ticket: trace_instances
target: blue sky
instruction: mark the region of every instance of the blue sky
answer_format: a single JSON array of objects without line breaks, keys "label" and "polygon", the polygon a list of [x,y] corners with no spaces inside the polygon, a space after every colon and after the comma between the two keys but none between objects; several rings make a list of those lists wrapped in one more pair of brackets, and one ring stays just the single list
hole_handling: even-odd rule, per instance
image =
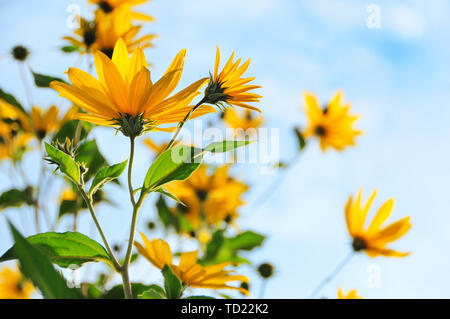
[{"label": "blue sky", "polygon": [[[343,153],[330,152],[322,154],[315,143],[308,146],[301,159],[266,203],[255,210],[251,204],[241,210],[241,226],[269,235],[265,246],[250,256],[256,264],[268,260],[276,265],[276,276],[268,284],[265,296],[275,298],[306,298],[316,284],[348,253],[350,243],[343,216],[343,208],[348,196],[363,187],[366,198],[375,187],[380,191],[373,209],[392,196],[396,199],[392,220],[411,214],[413,227],[409,234],[392,245],[400,250],[411,250],[411,256],[404,259],[372,259],[360,254],[321,292],[323,296],[334,297],[339,286],[346,290],[356,288],[366,298],[448,298],[450,255],[448,248],[450,217],[448,180],[450,180],[448,141],[450,134],[448,123],[450,94],[449,63],[450,4],[446,0],[422,1],[376,1],[381,10],[381,29],[369,29],[366,25],[368,1],[339,1],[239,0],[219,1],[197,0],[155,0],[139,8],[155,16],[157,21],[144,29],[159,34],[155,48],[148,50],[147,57],[156,67],[152,73],[158,77],[180,49],[187,48],[188,54],[180,87],[204,76],[213,66],[215,46],[219,45],[225,58],[234,50],[238,56],[253,59],[248,73],[256,77],[264,97],[260,105],[267,119],[266,126],[280,129],[282,160],[294,156],[296,146],[291,126],[304,123],[301,94],[305,90],[314,91],[325,103],[338,88],[344,91],[346,99],[361,117],[358,126],[365,131],[357,146]],[[2,1],[0,5],[0,55],[7,52],[16,44],[23,43],[31,49],[30,64],[35,71],[62,76],[63,72],[75,63],[76,56],[63,56],[57,49],[64,43],[59,39],[71,31],[66,27],[67,5],[79,2],[83,14],[88,12],[84,1],[24,0],[20,1]],[[111,241],[124,241],[127,232],[120,226],[129,221],[125,191],[111,186],[110,190],[120,207],[101,207],[100,218]],[[120,162],[128,156],[128,140],[100,127],[94,133],[111,163]],[[23,87],[15,64],[8,57],[0,60],[0,87],[25,100]],[[276,176],[262,173],[256,164],[245,164],[238,168],[239,173],[254,186],[247,199],[250,204]],[[134,180],[139,181],[151,161],[151,153],[139,145]],[[33,102],[44,107],[52,103],[65,103],[53,92],[45,89],[33,92]],[[143,262],[136,265],[135,276],[150,281],[160,277]],[[0,220],[0,252],[11,244],[3,216]],[[368,288],[367,281],[373,267],[380,270],[380,288]],[[155,215],[150,199],[144,207],[141,226]],[[259,282],[246,267],[245,271],[252,279],[257,297]],[[88,215],[81,220],[85,231],[90,235]],[[27,160],[27,167],[33,167],[33,156]],[[18,218],[7,212],[12,220],[19,222]]]}]

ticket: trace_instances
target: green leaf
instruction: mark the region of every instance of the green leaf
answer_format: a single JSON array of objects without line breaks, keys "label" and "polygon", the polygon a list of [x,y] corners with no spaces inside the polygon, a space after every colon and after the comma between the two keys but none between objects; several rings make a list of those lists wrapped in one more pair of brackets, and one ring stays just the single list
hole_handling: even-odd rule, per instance
[{"label": "green leaf", "polygon": [[[27,241],[33,245],[40,253],[44,255],[53,263],[61,267],[67,267],[75,265],[80,266],[85,263],[102,261],[107,263],[111,263],[108,255],[106,251],[99,243],[80,233],[74,232],[57,233],[55,232],[48,232],[46,233],[42,233],[28,237]],[[16,244],[0,258],[0,262],[14,259],[18,257]]]},{"label": "green leaf", "polygon": [[210,260],[214,260],[217,255],[223,244],[225,239],[224,240],[223,230],[217,230],[213,235],[210,242],[207,244],[205,257],[204,259],[209,261]]},{"label": "green leaf", "polygon": [[181,297],[182,291],[182,284],[180,279],[175,275],[170,267],[166,264],[162,270],[162,273],[164,277],[164,285],[167,298],[168,299],[178,299]]},{"label": "green leaf", "polygon": [[79,185],[80,177],[80,169],[78,165],[72,157],[65,153],[57,149],[51,145],[45,142],[45,148],[48,155],[54,162],[58,164],[60,171],[64,174],[75,183]]},{"label": "green leaf", "polygon": [[306,141],[303,134],[300,129],[301,128],[295,127],[295,129],[294,129],[297,139],[300,152],[301,151],[305,148],[306,144]]},{"label": "green leaf", "polygon": [[146,291],[139,295],[138,294],[138,299],[165,299],[165,296],[159,292],[152,288],[150,288],[150,289]]},{"label": "green leaf", "polygon": [[186,206],[179,198],[167,191],[162,188],[159,188],[154,191],[157,192],[158,192],[174,200],[180,204],[184,206]]},{"label": "green leaf", "polygon": [[53,141],[57,141],[61,143],[65,142],[66,138],[68,138],[72,141],[74,139],[76,130],[78,123],[80,123],[81,127],[80,141],[85,139],[92,128],[92,125],[88,122],[77,120],[72,120],[63,124],[63,125],[56,134],[53,139]]},{"label": "green leaf", "polygon": [[[134,298],[136,298],[150,289],[152,289],[161,294],[164,296],[164,290],[160,287],[157,285],[146,285],[138,283],[133,283],[132,286],[132,291]],[[112,288],[101,297],[103,299],[124,299],[123,285],[117,285]]]},{"label": "green leaf", "polygon": [[92,141],[87,141],[83,143],[78,147],[76,157],[75,155],[76,160],[80,163],[84,163],[89,169],[87,173],[84,176],[85,181],[88,181],[96,175],[100,169],[108,164],[105,158],[100,151],[97,144],[96,140],[90,140]]},{"label": "green leaf", "polygon": [[83,298],[79,290],[69,288],[65,280],[53,267],[51,263],[45,255],[40,250],[36,248],[23,237],[11,223],[9,223],[15,242],[15,252],[20,263],[21,270],[25,276],[29,278],[33,283],[41,292],[45,299],[79,299]]},{"label": "green leaf", "polygon": [[118,178],[122,173],[126,167],[127,165],[127,160],[124,160],[126,161],[114,165],[101,168],[97,174],[94,178],[89,191],[89,196],[92,196],[98,189],[102,187],[108,182]]},{"label": "green leaf", "polygon": [[35,84],[37,87],[44,88],[49,88],[52,81],[57,81],[61,82],[66,83],[63,79],[56,77],[51,76],[38,73],[32,71],[32,76],[33,74]]},{"label": "green leaf", "polygon": [[78,52],[80,51],[80,47],[79,47],[75,45],[67,45],[69,46],[65,46],[61,47],[61,50],[65,53],[69,53]]},{"label": "green leaf", "polygon": [[175,228],[178,233],[179,229],[179,224],[177,218],[169,209],[165,200],[163,196],[159,196],[157,203],[156,201],[156,206],[159,218],[160,218],[163,223],[164,227],[167,229],[171,227],[171,226]]},{"label": "green leaf", "polygon": [[161,154],[158,157],[153,163],[146,174],[142,191],[147,192],[157,189],[165,184],[175,180],[185,180],[200,166],[202,159],[202,151],[196,148],[188,146],[181,145],[165,151]]},{"label": "green leaf", "polygon": [[244,250],[248,251],[251,250],[256,247],[261,246],[265,238],[265,236],[255,233],[251,231],[246,231],[242,233],[233,238],[229,238],[227,242],[227,246],[232,250]]},{"label": "green leaf", "polygon": [[221,142],[214,142],[210,144],[204,148],[204,151],[208,151],[213,153],[217,153],[230,151],[240,147],[245,146],[253,142],[254,141],[223,141]]},{"label": "green leaf", "polygon": [[11,189],[2,193],[0,196],[0,210],[10,207],[19,207],[25,204],[30,206],[34,204],[32,193],[33,192],[31,187],[28,187],[23,190],[15,189]]},{"label": "green leaf", "polygon": [[25,111],[22,105],[18,102],[14,96],[4,91],[0,88],[0,98],[4,100],[10,104],[15,106],[22,110],[24,113]]}]

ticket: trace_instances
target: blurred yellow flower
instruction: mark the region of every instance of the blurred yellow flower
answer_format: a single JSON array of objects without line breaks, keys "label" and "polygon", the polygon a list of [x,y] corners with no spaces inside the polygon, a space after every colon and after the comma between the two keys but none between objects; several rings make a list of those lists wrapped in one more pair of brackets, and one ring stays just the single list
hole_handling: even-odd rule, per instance
[{"label": "blurred yellow flower", "polygon": [[34,288],[31,282],[25,279],[17,268],[13,268],[6,266],[0,269],[0,299],[30,299],[31,295],[34,291]]},{"label": "blurred yellow flower", "polygon": [[130,15],[125,11],[121,10],[112,15],[107,15],[100,11],[96,12],[94,21],[90,21],[80,18],[80,27],[74,31],[76,37],[70,36],[62,37],[66,40],[79,47],[84,48],[83,53],[91,53],[99,50],[111,58],[115,44],[119,38],[123,39],[128,50],[132,51],[139,46],[143,48],[152,46],[152,40],[157,36],[154,34],[148,34],[141,36],[137,36],[142,27],[139,25],[136,26],[131,24]]},{"label": "blurred yellow flower", "polygon": [[61,201],[73,201],[77,199],[77,194],[74,190],[70,188],[65,188],[67,189],[64,189],[61,195]]},{"label": "blurred yellow flower", "polygon": [[10,159],[15,164],[22,156],[28,148],[28,145],[33,136],[30,132],[18,131],[15,125],[8,124],[0,121],[0,161]]},{"label": "blurred yellow flower", "polygon": [[[181,77],[186,50],[181,50],[160,80],[153,84],[150,78],[150,73],[142,48],[135,49],[130,59],[124,40],[120,39],[116,43],[112,60],[101,52],[97,51],[94,56],[99,81],[86,72],[76,68],[70,68],[67,72],[72,85],[55,81],[49,85],[63,96],[89,112],[76,114],[76,118],[97,124],[119,128],[125,136],[135,137],[146,131],[153,130],[172,131],[174,128],[158,128],[160,124],[179,123],[192,108],[189,104],[199,93],[199,89],[207,83],[207,78],[199,80],[172,96],[167,98],[176,87]],[[202,106],[193,114],[193,118],[215,111],[212,106]]]},{"label": "blurred yellow flower", "polygon": [[58,130],[63,124],[72,119],[73,115],[74,115],[78,112],[78,108],[74,106],[70,108],[66,114],[60,119],[58,119],[58,114],[59,112],[56,106],[53,105],[44,112],[40,107],[33,106],[31,112],[31,122],[32,126],[37,138],[40,140],[44,139],[48,134]]},{"label": "blurred yellow flower", "polygon": [[18,130],[30,131],[30,122],[27,114],[23,110],[16,106],[15,106],[0,98],[0,119],[9,123],[11,123],[11,127]]},{"label": "blurred yellow flower", "polygon": [[224,221],[229,222],[234,221],[238,215],[237,209],[245,203],[241,198],[242,194],[248,190],[248,186],[241,182],[229,176],[229,165],[222,166],[216,169],[212,175],[208,174],[206,165],[201,165],[199,169],[192,174],[190,178],[184,181],[178,181],[170,183],[166,186],[167,190],[179,198],[186,206],[178,205],[176,209],[184,214],[193,227],[198,228],[201,226],[203,221],[212,226]]},{"label": "blurred yellow flower", "polygon": [[168,143],[164,143],[159,145],[149,138],[145,138],[144,140],[144,144],[149,148],[157,155],[158,155],[164,151],[165,150]]},{"label": "blurred yellow flower", "polygon": [[178,265],[174,265],[172,260],[173,258],[170,247],[163,239],[153,239],[151,242],[145,235],[141,233],[144,246],[137,242],[134,243],[140,254],[152,263],[156,267],[161,269],[167,264],[183,283],[183,285],[189,286],[195,288],[218,289],[232,289],[237,290],[244,294],[249,295],[248,291],[239,287],[235,287],[227,285],[228,282],[238,281],[243,282],[248,282],[248,278],[241,275],[231,275],[232,271],[227,271],[223,269],[232,264],[228,262],[221,263],[214,265],[202,266],[197,263],[198,259],[198,251],[182,253]]},{"label": "blurred yellow flower", "polygon": [[304,92],[305,104],[304,110],[308,118],[308,126],[304,134],[305,137],[315,136],[319,138],[321,148],[324,153],[328,148],[333,148],[340,151],[346,147],[355,145],[355,138],[364,132],[353,128],[353,124],[358,120],[359,116],[350,114],[350,104],[343,105],[341,101],[343,93],[338,91],[329,104],[324,108],[321,107],[316,96],[309,92]]},{"label": "blurred yellow flower", "polygon": [[205,91],[205,103],[215,104],[220,106],[224,103],[238,106],[262,112],[257,108],[246,103],[251,102],[259,102],[259,99],[263,96],[248,92],[254,89],[260,88],[260,86],[252,85],[245,85],[255,79],[254,77],[250,78],[240,78],[248,68],[250,63],[250,59],[240,66],[241,59],[239,59],[235,62],[233,62],[234,56],[234,52],[220,73],[218,73],[220,61],[220,51],[218,47],[217,48],[215,63],[214,75],[211,75],[209,83]]},{"label": "blurred yellow flower", "polygon": [[385,222],[393,210],[394,200],[390,199],[383,204],[376,213],[371,223],[365,228],[366,218],[377,192],[374,191],[365,205],[361,204],[362,189],[360,189],[355,200],[351,195],[349,198],[345,208],[345,214],[347,227],[350,235],[353,239],[352,247],[355,252],[364,251],[371,257],[381,256],[394,257],[404,257],[410,254],[401,252],[386,248],[386,245],[400,238],[408,232],[412,225],[409,216],[395,222],[387,226],[382,227]]},{"label": "blurred yellow flower", "polygon": [[129,11],[132,19],[146,21],[154,21],[154,18],[152,16],[139,12],[131,11],[131,8],[148,2],[148,0],[89,0],[89,2],[98,5],[99,10],[106,14],[112,14],[116,13],[119,9]]},{"label": "blurred yellow flower", "polygon": [[346,294],[345,295],[341,288],[340,287],[337,294],[339,300],[340,299],[363,299],[363,297],[359,296],[356,289],[351,290]]},{"label": "blurred yellow flower", "polygon": [[224,113],[224,117],[223,119],[226,124],[230,127],[236,130],[236,132],[243,130],[242,133],[246,133],[245,131],[259,128],[263,123],[265,119],[261,116],[253,116],[252,111],[247,109],[242,112],[238,112],[232,108],[227,108]]}]

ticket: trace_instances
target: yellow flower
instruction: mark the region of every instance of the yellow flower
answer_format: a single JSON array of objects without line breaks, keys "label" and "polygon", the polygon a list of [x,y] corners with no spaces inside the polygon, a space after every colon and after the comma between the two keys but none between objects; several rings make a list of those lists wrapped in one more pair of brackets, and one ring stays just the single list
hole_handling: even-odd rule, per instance
[{"label": "yellow flower", "polygon": [[61,201],[73,201],[77,199],[77,193],[70,188],[65,188],[67,189],[64,189],[61,195]]},{"label": "yellow flower", "polygon": [[350,104],[342,105],[341,100],[342,96],[342,92],[338,91],[329,104],[325,108],[321,108],[316,96],[309,92],[304,92],[305,104],[305,112],[308,118],[308,126],[304,134],[305,137],[314,136],[318,137],[320,141],[320,147],[324,153],[330,147],[340,151],[346,147],[355,145],[355,138],[363,132],[353,128],[353,124],[360,117],[349,114],[350,108]]},{"label": "yellow flower", "polygon": [[[153,130],[170,131],[174,128],[157,128],[161,124],[179,123],[192,108],[189,103],[199,94],[198,90],[208,82],[206,78],[199,80],[172,96],[168,97],[176,87],[181,77],[186,50],[180,51],[161,79],[153,84],[150,78],[150,72],[147,68],[147,62],[142,48],[135,49],[130,59],[124,40],[119,39],[115,46],[112,60],[101,52],[97,51],[94,56],[97,73],[99,80],[79,69],[71,68],[67,72],[72,85],[55,81],[51,83],[51,87],[59,92],[63,96],[88,112],[75,115],[79,119],[101,125],[118,127],[125,136],[135,137],[146,131]],[[193,114],[193,118],[215,111],[213,107],[207,106],[202,106]]]},{"label": "yellow flower", "polygon": [[208,174],[206,165],[202,165],[192,174],[190,178],[184,181],[178,181],[170,183],[166,186],[167,190],[179,198],[186,206],[178,205],[177,210],[184,214],[193,227],[200,228],[203,221],[212,226],[217,224],[223,221],[230,222],[236,219],[238,215],[237,209],[245,203],[241,198],[242,194],[248,190],[248,186],[230,177],[228,171],[230,166],[226,165],[217,168],[212,175]]},{"label": "yellow flower", "polygon": [[16,106],[15,106],[0,98],[0,119],[5,120],[11,123],[11,125],[16,124],[13,127],[14,129],[19,130],[30,131],[30,125],[29,121],[28,116],[23,110]]},{"label": "yellow flower", "polygon": [[240,78],[248,68],[250,63],[250,59],[240,66],[241,59],[239,59],[235,62],[233,62],[234,56],[234,51],[233,53],[221,72],[218,73],[220,61],[220,51],[217,46],[216,58],[215,62],[214,75],[211,75],[209,83],[205,91],[205,103],[215,104],[220,106],[224,103],[238,106],[262,112],[257,108],[246,103],[253,102],[259,102],[259,99],[263,96],[248,92],[254,89],[260,88],[260,86],[252,85],[245,85],[255,79],[254,77],[250,78]]},{"label": "yellow flower", "polygon": [[32,283],[24,278],[19,270],[15,269],[5,266],[0,271],[0,299],[30,299],[31,295],[34,291]]},{"label": "yellow flower", "polygon": [[[149,148],[157,155],[158,155],[163,152],[166,148],[168,143],[164,143],[159,145],[149,138],[145,138],[144,140],[144,144]],[[174,145],[176,145],[175,143]]]},{"label": "yellow flower", "polygon": [[386,245],[400,238],[408,232],[412,225],[409,216],[397,221],[390,225],[382,227],[393,210],[394,200],[390,199],[381,206],[375,215],[371,223],[365,228],[366,218],[377,192],[374,191],[365,205],[361,204],[362,190],[360,189],[356,198],[350,196],[345,208],[345,214],[347,227],[350,235],[353,239],[352,247],[355,252],[364,251],[371,257],[381,256],[394,257],[404,257],[410,254],[405,253],[386,248]]},{"label": "yellow flower", "polygon": [[338,296],[338,299],[363,299],[363,297],[359,296],[356,289],[351,290],[346,294],[344,294],[341,288],[339,288],[337,296]]},{"label": "yellow flower", "polygon": [[106,14],[112,14],[116,13],[119,9],[129,11],[133,19],[145,21],[154,21],[154,18],[146,14],[139,12],[131,11],[131,7],[135,6],[140,5],[148,1],[149,0],[89,0],[89,2],[98,5],[99,9]]},{"label": "yellow flower", "polygon": [[18,131],[14,124],[7,124],[1,121],[0,122],[0,161],[8,159],[15,163],[20,160],[22,156],[28,148],[28,143],[33,138],[33,134],[23,131]]},{"label": "yellow flower", "polygon": [[227,285],[227,283],[235,281],[248,282],[248,278],[241,275],[230,275],[232,271],[223,270],[232,263],[227,262],[221,263],[214,265],[202,266],[197,263],[198,259],[198,251],[182,253],[178,265],[174,265],[172,261],[173,258],[170,247],[166,242],[161,239],[154,239],[150,242],[145,235],[141,233],[144,246],[137,242],[134,243],[140,254],[152,263],[156,267],[161,269],[167,264],[183,283],[183,285],[189,286],[195,288],[218,289],[232,289],[237,290],[244,294],[249,295],[248,291],[241,288]]},{"label": "yellow flower", "polygon": [[223,119],[228,126],[236,130],[242,129],[244,131],[255,129],[259,128],[262,124],[265,119],[261,116],[254,117],[251,110],[247,109],[243,112],[238,112],[232,108],[229,108],[225,110]]},{"label": "yellow flower", "polygon": [[72,119],[72,116],[77,113],[77,107],[74,106],[70,108],[63,118],[58,119],[58,108],[53,105],[48,109],[44,112],[40,107],[33,106],[31,112],[31,121],[33,129],[35,133],[39,140],[43,139],[50,133],[57,131],[63,124]]},{"label": "yellow flower", "polygon": [[126,12],[121,10],[112,15],[107,15],[100,11],[96,12],[94,21],[90,21],[80,18],[80,27],[74,31],[76,37],[70,36],[62,37],[66,40],[79,47],[84,48],[83,53],[95,52],[97,50],[101,51],[111,58],[115,44],[119,38],[123,39],[128,50],[131,51],[138,47],[146,48],[152,46],[152,40],[157,36],[154,34],[148,34],[141,36],[137,35],[143,26],[136,26],[131,24],[131,16]]}]

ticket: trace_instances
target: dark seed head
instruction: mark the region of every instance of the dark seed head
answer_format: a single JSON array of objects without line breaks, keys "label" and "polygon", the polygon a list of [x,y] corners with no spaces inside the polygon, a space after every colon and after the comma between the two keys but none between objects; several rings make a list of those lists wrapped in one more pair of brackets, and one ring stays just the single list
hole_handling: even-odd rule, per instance
[{"label": "dark seed head", "polygon": [[100,50],[102,51],[100,52],[102,52],[111,59],[112,59],[113,51],[115,49],[111,48],[104,48]]},{"label": "dark seed head", "polygon": [[232,220],[232,216],[229,214],[227,214],[224,220],[226,223],[230,223]]},{"label": "dark seed head", "polygon": [[274,266],[269,263],[263,263],[257,268],[258,272],[262,278],[266,279],[270,278],[273,274]]},{"label": "dark seed head", "polygon": [[151,221],[147,223],[147,226],[149,230],[153,230],[155,227],[156,226],[154,222],[152,221]]},{"label": "dark seed head", "polygon": [[197,197],[202,201],[205,201],[208,195],[208,192],[204,190],[197,190],[196,193]]},{"label": "dark seed head", "polygon": [[356,252],[358,252],[367,249],[367,245],[364,239],[359,237],[355,237],[353,240],[352,245],[353,250]]},{"label": "dark seed head", "polygon": [[83,40],[86,46],[89,47],[94,43],[95,43],[96,39],[96,33],[95,29],[88,29],[90,30],[85,30],[85,32],[83,34]]},{"label": "dark seed head", "polygon": [[38,130],[37,132],[36,130],[36,135],[40,141],[41,140],[44,139],[47,134],[46,130]]},{"label": "dark seed head", "polygon": [[326,130],[325,127],[321,126],[323,125],[319,125],[317,126],[316,126],[315,130],[315,134],[319,136],[322,136],[326,134]]},{"label": "dark seed head", "polygon": [[27,48],[21,45],[17,45],[19,46],[15,46],[12,50],[12,54],[14,58],[15,59],[22,62],[25,61],[29,54],[30,53]]},{"label": "dark seed head", "polygon": [[120,245],[116,244],[113,246],[113,250],[116,252],[120,252],[121,248]]},{"label": "dark seed head", "polygon": [[192,230],[189,232],[189,235],[193,238],[197,237],[196,236],[196,232]]},{"label": "dark seed head", "polygon": [[241,282],[240,287],[248,291],[249,289],[249,284],[246,282]]},{"label": "dark seed head", "polygon": [[114,8],[106,1],[100,1],[98,4],[100,8],[101,8],[103,12],[108,13],[110,13]]}]

